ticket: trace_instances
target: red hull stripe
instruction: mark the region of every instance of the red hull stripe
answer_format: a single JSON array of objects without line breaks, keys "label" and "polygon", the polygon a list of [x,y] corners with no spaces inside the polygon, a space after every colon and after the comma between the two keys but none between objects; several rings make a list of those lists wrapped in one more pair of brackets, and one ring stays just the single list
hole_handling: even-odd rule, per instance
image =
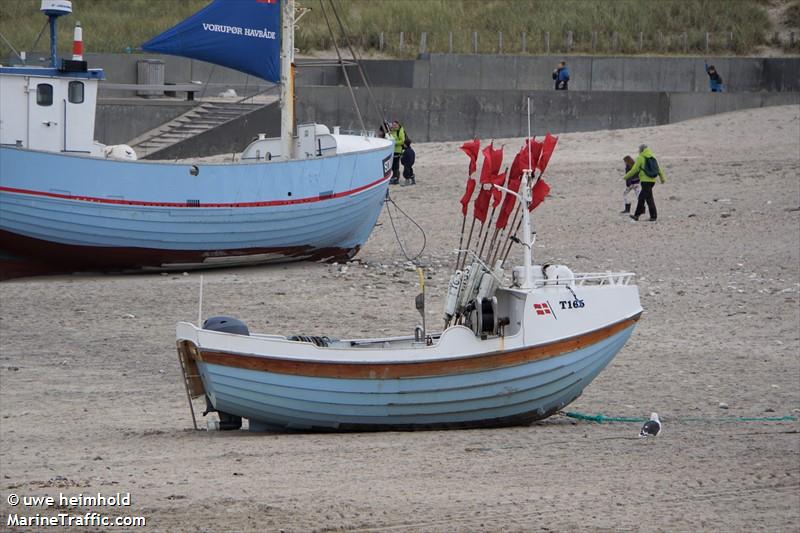
[{"label": "red hull stripe", "polygon": [[0,191],[4,192],[63,199],[104,204],[128,205],[158,207],[183,208],[195,208],[199,207],[212,208],[243,208],[281,206],[312,203],[349,196],[373,187],[387,180],[389,177],[383,177],[375,181],[357,188],[329,195],[302,198],[287,200],[277,200],[253,202],[221,203],[206,203],[188,204],[184,202],[156,202],[132,200],[127,200],[71,195],[6,187],[0,187]]}]

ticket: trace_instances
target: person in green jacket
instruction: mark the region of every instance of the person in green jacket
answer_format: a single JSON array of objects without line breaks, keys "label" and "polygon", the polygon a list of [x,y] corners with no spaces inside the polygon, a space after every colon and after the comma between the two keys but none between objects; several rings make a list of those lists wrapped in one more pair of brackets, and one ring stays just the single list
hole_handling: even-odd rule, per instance
[{"label": "person in green jacket", "polygon": [[401,124],[396,120],[394,120],[391,125],[390,136],[395,142],[392,169],[392,177],[389,183],[392,184],[398,184],[400,175],[400,162],[406,138],[405,131]]},{"label": "person in green jacket", "polygon": [[647,145],[643,144],[639,146],[639,154],[632,168],[625,174],[624,179],[628,179],[638,175],[641,187],[641,191],[639,195],[636,209],[634,214],[629,217],[635,221],[638,221],[640,216],[645,213],[645,203],[650,215],[649,221],[657,221],[657,211],[653,195],[653,188],[656,183],[656,179],[659,179],[662,184],[666,181],[664,174],[655,158],[651,149]]}]

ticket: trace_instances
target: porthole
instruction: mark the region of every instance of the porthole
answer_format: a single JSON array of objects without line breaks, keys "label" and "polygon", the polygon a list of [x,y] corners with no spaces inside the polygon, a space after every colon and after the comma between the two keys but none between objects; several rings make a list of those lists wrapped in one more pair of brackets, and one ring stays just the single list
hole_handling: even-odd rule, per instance
[{"label": "porthole", "polygon": [[37,104],[41,106],[51,106],[53,102],[53,86],[49,84],[42,83],[37,85]]},{"label": "porthole", "polygon": [[68,87],[68,102],[75,104],[79,104],[84,102],[84,84],[79,81],[70,81]]}]

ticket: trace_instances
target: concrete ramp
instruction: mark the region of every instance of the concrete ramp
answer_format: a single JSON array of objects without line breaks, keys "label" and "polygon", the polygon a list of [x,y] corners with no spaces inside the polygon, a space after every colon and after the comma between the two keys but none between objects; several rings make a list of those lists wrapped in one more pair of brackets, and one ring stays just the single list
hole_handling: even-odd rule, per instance
[{"label": "concrete ramp", "polygon": [[[203,156],[242,150],[250,139],[260,133],[269,133],[272,129],[269,124],[259,124],[260,120],[252,120],[262,116],[265,109],[275,108],[279,122],[279,112],[277,104],[277,97],[261,97],[256,103],[242,102],[205,101],[191,110],[160,126],[126,143],[133,147],[140,159],[171,159]],[[244,141],[241,135],[230,135],[243,127],[245,134]]]}]

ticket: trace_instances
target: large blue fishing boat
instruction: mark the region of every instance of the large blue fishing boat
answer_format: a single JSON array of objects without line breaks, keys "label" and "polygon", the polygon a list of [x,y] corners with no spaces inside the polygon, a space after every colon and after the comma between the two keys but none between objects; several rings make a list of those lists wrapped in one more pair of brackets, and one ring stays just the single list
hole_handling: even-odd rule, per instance
[{"label": "large blue fishing boat", "polygon": [[190,18],[143,45],[146,50],[186,56],[232,67],[281,85],[281,138],[254,140],[234,162],[215,163],[204,160],[176,162],[138,160],[127,146],[107,147],[93,139],[98,84],[104,77],[102,69],[90,69],[80,57],[58,63],[54,39],[57,18],[72,11],[69,0],[42,0],[42,11],[51,18],[51,66],[0,66],[0,278],[41,270],[68,271],[79,270],[182,269],[306,259],[330,260],[351,258],[368,238],[380,212],[390,176],[392,141],[367,135],[344,135],[321,124],[295,124],[292,102],[292,79],[294,8],[293,1],[216,0]]}]

